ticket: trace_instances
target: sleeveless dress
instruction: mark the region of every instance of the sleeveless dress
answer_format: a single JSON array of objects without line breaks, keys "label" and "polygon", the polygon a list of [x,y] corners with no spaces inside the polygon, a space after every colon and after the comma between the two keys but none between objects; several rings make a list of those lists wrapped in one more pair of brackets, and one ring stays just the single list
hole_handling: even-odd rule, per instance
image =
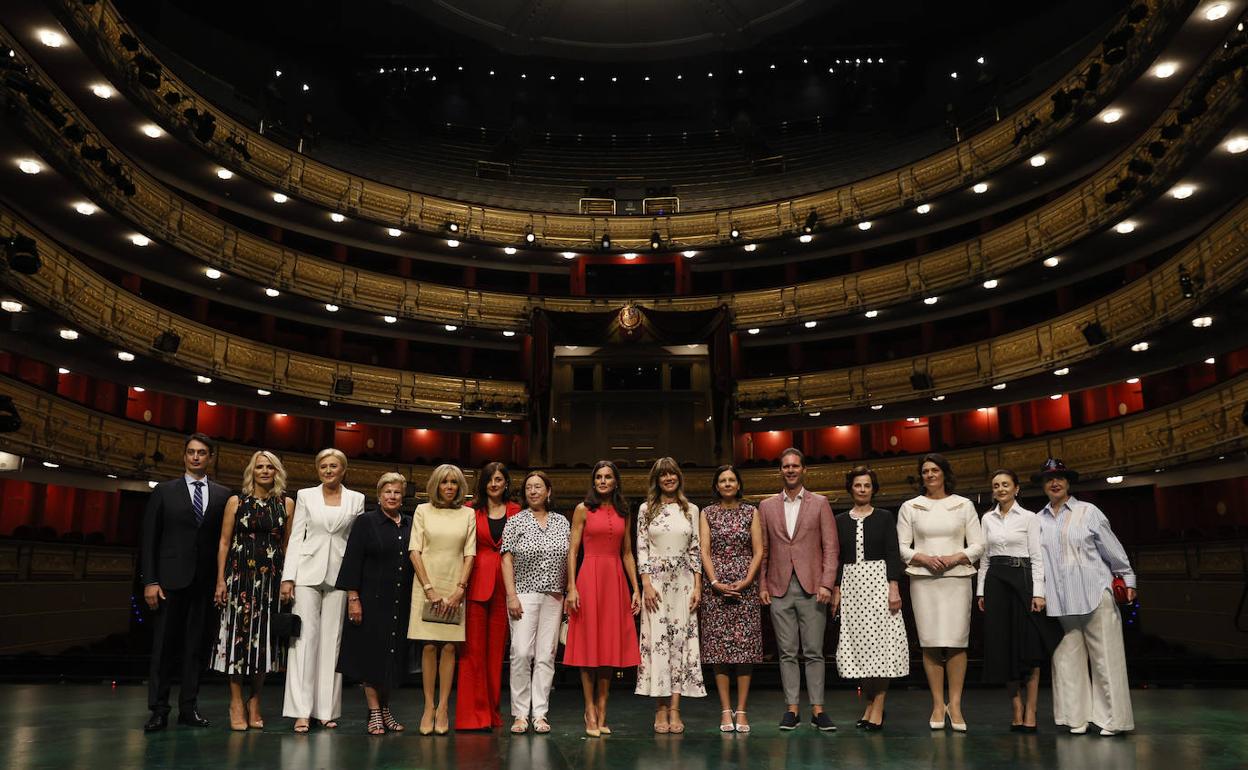
[{"label": "sleeveless dress", "polygon": [[240,495],[224,570],[227,597],[212,658],[212,670],[232,675],[252,676],[281,669],[286,646],[278,640],[271,623],[272,617],[278,610],[279,590],[284,558],[283,544],[287,515],[284,497],[272,497],[262,500],[246,495]]},{"label": "sleeveless dress", "polygon": [[[739,599],[726,597],[711,589],[708,581],[704,585],[699,611],[701,627],[701,662],[705,664],[750,664],[763,662],[761,612],[757,581],[744,589]],[[710,534],[709,553],[719,583],[732,583],[745,577],[753,556],[751,525],[757,509],[746,502],[735,509],[724,509],[717,503],[704,508],[702,512],[707,521]]]},{"label": "sleeveless dress", "polygon": [[637,633],[630,607],[630,585],[625,575],[620,550],[627,523],[612,506],[604,504],[594,511],[588,511],[582,534],[582,562],[576,581],[580,602],[579,612],[570,615],[563,665],[585,667],[633,667],[640,663]]}]

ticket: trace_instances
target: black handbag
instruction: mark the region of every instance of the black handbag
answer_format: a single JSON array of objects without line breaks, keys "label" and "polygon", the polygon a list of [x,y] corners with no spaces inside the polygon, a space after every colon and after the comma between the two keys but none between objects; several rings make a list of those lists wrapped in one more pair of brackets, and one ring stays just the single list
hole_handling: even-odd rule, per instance
[{"label": "black handbag", "polygon": [[290,609],[280,610],[273,618],[273,625],[277,636],[280,640],[287,641],[299,638],[301,633],[301,618]]}]

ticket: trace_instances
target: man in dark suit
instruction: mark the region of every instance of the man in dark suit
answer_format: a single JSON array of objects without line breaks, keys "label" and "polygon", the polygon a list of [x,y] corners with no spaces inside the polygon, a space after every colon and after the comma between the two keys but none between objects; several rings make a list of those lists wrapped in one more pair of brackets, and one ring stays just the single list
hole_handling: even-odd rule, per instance
[{"label": "man in dark suit", "polygon": [[204,656],[204,629],[215,584],[217,552],[225,505],[231,490],[206,478],[208,468],[215,456],[215,443],[206,435],[197,432],[188,437],[184,446],[184,476],[155,485],[147,505],[142,531],[141,568],[145,602],[155,617],[149,681],[149,707],[151,714],[143,729],[150,732],[167,728],[172,667],[177,643],[181,642],[182,673],[179,700],[179,724],[204,727],[210,723],[197,712],[198,683]]}]

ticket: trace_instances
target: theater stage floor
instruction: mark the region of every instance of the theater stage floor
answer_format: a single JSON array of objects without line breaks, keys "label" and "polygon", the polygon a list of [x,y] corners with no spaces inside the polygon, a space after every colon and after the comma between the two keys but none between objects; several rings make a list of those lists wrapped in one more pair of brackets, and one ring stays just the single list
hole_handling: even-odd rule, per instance
[{"label": "theater stage floor", "polygon": [[[157,735],[143,734],[146,689],[140,686],[0,685],[0,766],[15,770],[34,768],[286,768],[294,770],[317,768],[575,768],[579,769],[677,767],[687,770],[746,768],[1089,768],[1093,770],[1231,768],[1248,767],[1248,689],[1154,689],[1133,691],[1137,731],[1127,737],[1069,736],[1042,722],[1041,733],[1025,737],[1008,732],[1002,694],[994,690],[969,690],[965,712],[971,730],[965,735],[927,729],[928,700],[924,691],[900,691],[890,696],[888,720],[883,733],[865,734],[853,728],[858,715],[852,691],[832,690],[829,710],[841,729],[825,735],[806,725],[786,735],[774,727],[781,710],[779,691],[760,690],[750,699],[755,731],[747,736],[719,734],[716,700],[687,700],[683,711],[689,732],[680,736],[656,736],[649,730],[653,705],[622,690],[612,691],[610,719],[615,735],[588,739],[579,728],[580,694],[567,688],[555,693],[552,711],[554,731],[548,736],[469,733],[424,737],[413,733],[372,737],[363,734],[364,707],[358,689],[345,692],[347,716],[336,731],[316,730],[306,737],[290,733],[291,721],[280,718],[280,683],[266,693],[266,730],[232,733],[226,727],[224,685],[212,684],[201,699],[201,712],[215,723],[208,729],[173,727]],[[414,728],[419,718],[420,691],[408,687],[395,698],[395,712]],[[1041,695],[1041,714],[1050,713],[1047,689]]]}]

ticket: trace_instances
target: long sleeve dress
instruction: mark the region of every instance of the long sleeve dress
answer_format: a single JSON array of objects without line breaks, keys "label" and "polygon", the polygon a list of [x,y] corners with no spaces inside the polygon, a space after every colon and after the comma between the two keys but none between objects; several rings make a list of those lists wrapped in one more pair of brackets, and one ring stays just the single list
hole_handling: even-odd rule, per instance
[{"label": "long sleeve dress", "polygon": [[841,626],[836,658],[838,672],[842,678],[896,678],[909,674],[909,646],[902,613],[889,611],[889,581],[899,581],[903,572],[894,517],[890,511],[877,508],[865,516],[859,517],[847,512],[836,517],[841,554],[837,582],[841,589]]},{"label": "long sleeve dress", "polygon": [[400,685],[406,672],[407,630],[414,570],[408,557],[408,546],[412,520],[409,515],[401,515],[398,525],[378,509],[363,514],[353,526],[336,582],[337,589],[359,592],[362,620],[359,625],[346,621],[343,632],[337,670],[349,678],[388,690]]},{"label": "long sleeve dress", "polygon": [[702,572],[697,507],[690,504],[686,513],[676,503],[669,503],[646,525],[647,507],[644,503],[639,510],[637,530],[638,572],[649,577],[660,598],[658,609],[652,612],[643,605],[641,614],[640,657],[635,693],[653,697],[666,697],[674,693],[689,697],[701,697],[706,695],[701,668],[698,620],[689,607],[695,584],[695,576]]}]

